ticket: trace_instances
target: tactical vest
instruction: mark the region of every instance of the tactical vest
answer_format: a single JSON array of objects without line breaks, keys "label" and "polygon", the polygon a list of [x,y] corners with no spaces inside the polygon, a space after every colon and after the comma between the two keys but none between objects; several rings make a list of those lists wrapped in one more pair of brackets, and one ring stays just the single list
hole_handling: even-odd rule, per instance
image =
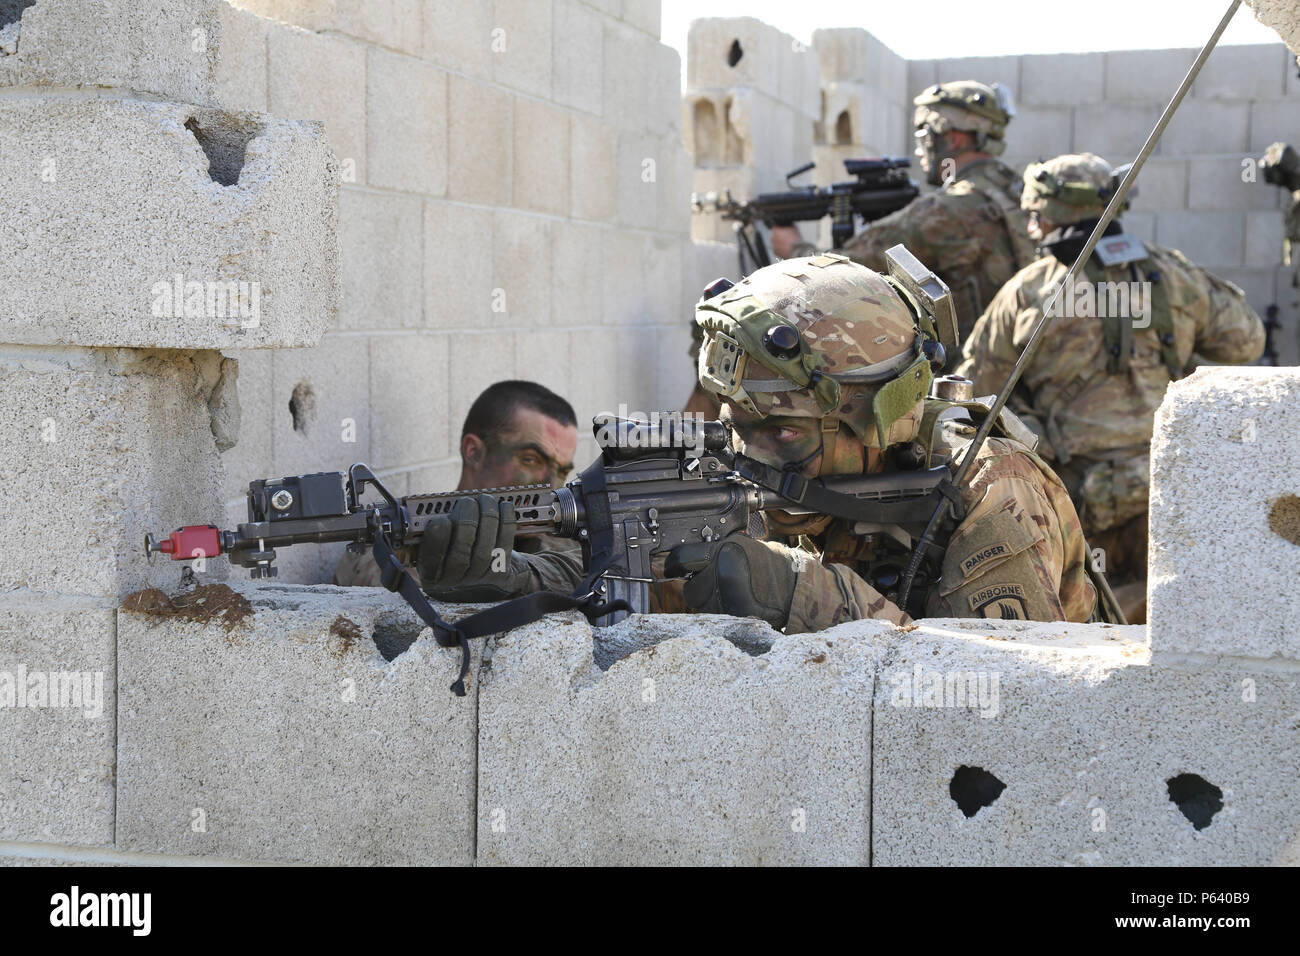
[{"label": "tactical vest", "polygon": [[1014,196],[1008,192],[1011,183],[1017,181],[1015,174],[1001,164],[994,162],[993,168],[999,173],[1011,173],[1005,188],[995,188],[987,187],[974,178],[967,179],[971,188],[997,207],[1010,243],[1017,271],[1024,268],[1036,260],[1037,253],[1036,246],[1025,230],[1023,221],[1020,217],[1019,191]]}]

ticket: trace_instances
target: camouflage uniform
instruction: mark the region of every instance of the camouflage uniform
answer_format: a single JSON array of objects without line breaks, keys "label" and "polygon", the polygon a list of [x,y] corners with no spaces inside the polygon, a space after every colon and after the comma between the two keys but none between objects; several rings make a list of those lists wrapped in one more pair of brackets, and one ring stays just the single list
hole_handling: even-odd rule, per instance
[{"label": "camouflage uniform", "polygon": [[[786,261],[763,270],[697,309],[697,322],[706,329],[706,356],[711,336],[737,337],[758,369],[751,374],[773,391],[757,391],[747,379],[742,394],[701,365],[701,382],[758,423],[769,416],[810,417],[822,423],[822,459],[842,474],[843,452],[888,448],[915,442],[925,450],[929,465],[947,464],[954,469],[974,433],[979,411],[923,398],[932,374],[928,361],[913,354],[917,305],[909,307],[895,284],[836,255]],[[967,513],[948,538],[939,579],[927,586],[926,616],[1087,620],[1094,610],[1095,592],[1086,575],[1084,538],[1068,494],[1056,476],[1028,447],[1006,434],[988,439],[960,491]],[[867,616],[905,623],[910,617],[871,583],[899,565],[900,553],[881,535],[855,534],[850,522],[819,515],[796,523],[770,515],[768,547],[807,553],[796,578],[785,629],[788,634],[817,630]],[[807,347],[794,363],[776,363],[753,347],[763,326],[783,322],[794,325]],[[892,381],[850,385],[856,370],[899,360],[904,367]],[[745,428],[731,415],[738,451],[761,457],[740,438]],[[812,387],[793,387],[814,369],[823,374]]]},{"label": "camouflage uniform", "polygon": [[[567,577],[558,577],[554,565],[549,561],[531,561],[529,557],[545,551],[554,552],[564,556],[556,560],[562,565],[581,566],[580,545],[575,541],[546,534],[517,539],[514,544],[512,558],[512,570],[517,574],[527,574],[529,582],[528,588],[517,593],[529,593],[540,590],[562,590]],[[345,552],[337,565],[332,584],[339,586],[381,587],[382,583],[379,567],[370,552],[359,554]],[[418,575],[412,565],[412,556],[403,549],[398,551],[398,558],[407,568],[407,573],[419,581]]]},{"label": "camouflage uniform", "polygon": [[[1039,450],[1069,486],[1091,544],[1106,551],[1106,572],[1117,587],[1145,579],[1149,451],[1155,412],[1170,381],[1182,374],[1195,352],[1213,362],[1242,363],[1258,359],[1264,344],[1264,327],[1239,288],[1193,265],[1181,253],[1146,243],[1146,258],[1107,267],[1094,255],[1076,287],[1074,317],[1060,317],[1049,327],[1009,404],[1043,440]],[[967,338],[958,374],[974,381],[976,396],[999,392],[1020,355],[1033,328],[1104,207],[1114,185],[1112,168],[1097,156],[1084,154],[1057,158],[1026,170],[1025,207],[1061,229],[1044,240],[1049,254],[1022,270],[1002,288]],[[1103,296],[1086,290],[1098,283],[1127,283],[1149,282],[1150,300],[1138,304],[1150,327],[1131,329],[1131,353],[1123,360],[1112,322],[1108,348],[1106,319],[1097,318]],[[1106,235],[1121,234],[1114,222]]]},{"label": "camouflage uniform", "polygon": [[[965,334],[1005,281],[1034,259],[1034,247],[1026,232],[1027,219],[1019,205],[1021,187],[1020,174],[994,157],[1003,151],[1002,133],[1011,115],[997,106],[992,89],[971,80],[932,87],[916,98],[915,125],[919,131],[940,134],[952,130],[971,132],[983,138],[982,150],[992,155],[964,165],[936,191],[919,197],[904,208],[869,225],[839,251],[876,272],[885,270],[884,251],[901,243],[941,278],[953,293],[960,330]],[[942,175],[942,161],[936,158],[937,172]]]}]

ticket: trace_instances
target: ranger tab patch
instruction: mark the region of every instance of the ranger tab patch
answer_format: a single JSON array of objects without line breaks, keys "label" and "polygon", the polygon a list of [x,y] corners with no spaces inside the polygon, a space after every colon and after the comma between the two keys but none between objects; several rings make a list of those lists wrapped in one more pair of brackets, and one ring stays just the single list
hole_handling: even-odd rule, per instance
[{"label": "ranger tab patch", "polygon": [[1019,583],[987,586],[969,597],[971,609],[984,618],[1027,620],[1028,617],[1023,588]]},{"label": "ranger tab patch", "polygon": [[1007,555],[1011,553],[1010,546],[1006,544],[994,544],[980,550],[963,560],[962,565],[963,573],[969,577],[972,571],[988,559]]}]

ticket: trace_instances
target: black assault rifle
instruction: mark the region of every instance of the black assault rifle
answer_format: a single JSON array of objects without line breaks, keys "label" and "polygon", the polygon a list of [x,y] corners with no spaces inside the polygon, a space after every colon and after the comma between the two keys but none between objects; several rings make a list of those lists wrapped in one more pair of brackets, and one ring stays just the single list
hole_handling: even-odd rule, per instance
[{"label": "black assault rifle", "polygon": [[[558,610],[578,609],[596,624],[612,624],[631,613],[649,612],[652,557],[682,543],[715,540],[738,531],[761,534],[754,520],[764,510],[777,509],[796,514],[823,513],[883,528],[898,526],[918,536],[949,485],[947,467],[816,480],[781,471],[729,451],[726,426],[669,411],[643,422],[598,415],[593,426],[603,454],[575,480],[556,490],[544,485],[394,496],[364,463],[353,464],[347,473],[333,472],[251,481],[247,495],[248,521],[228,532],[211,525],[182,526],[162,541],[146,535],[146,555],[167,554],[173,561],[227,554],[232,563],[249,569],[253,578],[275,576],[275,548],[304,543],[348,542],[356,549],[372,549],[386,587],[403,595],[444,646],[462,646],[462,671],[452,689],[461,695],[469,663],[467,639],[502,632]],[[394,552],[417,543],[432,517],[449,514],[458,500],[485,493],[509,500],[517,511],[519,536],[548,534],[580,541],[586,577],[574,594],[539,593],[517,598],[451,623],[441,619]],[[901,579],[908,553],[900,549],[894,583]],[[362,500],[371,486],[379,500]]]},{"label": "black assault rifle", "polygon": [[786,175],[790,191],[763,193],[748,201],[737,201],[728,190],[721,198],[715,193],[692,196],[693,209],[700,212],[717,211],[724,219],[735,221],[741,276],[772,262],[763,237],[754,224],[761,221],[769,228],[832,217],[832,240],[834,248],[840,248],[858,231],[859,224],[874,221],[904,207],[919,195],[919,187],[906,173],[911,161],[906,158],[883,158],[879,159],[848,159],[843,162],[847,172],[855,178],[823,187],[810,186],[796,187],[789,181],[815,167],[812,161]]}]

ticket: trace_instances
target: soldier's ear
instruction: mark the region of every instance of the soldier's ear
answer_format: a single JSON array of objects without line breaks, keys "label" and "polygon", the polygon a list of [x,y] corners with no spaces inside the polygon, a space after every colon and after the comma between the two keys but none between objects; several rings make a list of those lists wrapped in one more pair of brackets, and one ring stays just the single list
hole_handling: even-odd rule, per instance
[{"label": "soldier's ear", "polygon": [[466,433],[461,440],[460,451],[463,464],[475,468],[482,467],[486,454],[486,445],[480,437],[471,433]]}]

